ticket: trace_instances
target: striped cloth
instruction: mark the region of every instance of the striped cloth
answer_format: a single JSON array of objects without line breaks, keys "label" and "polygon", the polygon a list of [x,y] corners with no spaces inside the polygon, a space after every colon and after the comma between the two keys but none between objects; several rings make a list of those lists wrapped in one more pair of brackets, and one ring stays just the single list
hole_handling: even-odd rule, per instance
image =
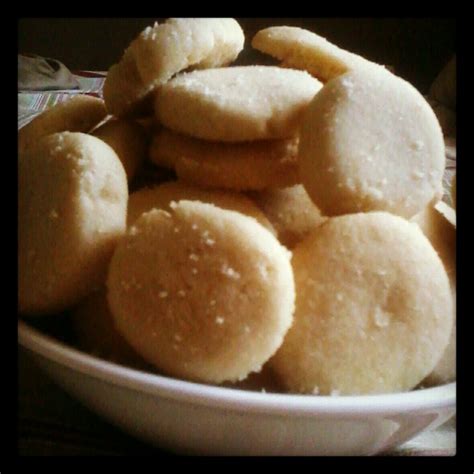
[{"label": "striped cloth", "polygon": [[30,121],[38,114],[58,103],[68,100],[71,96],[79,94],[85,94],[98,97],[102,97],[102,89],[106,74],[101,72],[80,71],[73,74],[80,86],[80,89],[68,90],[40,91],[36,92],[28,91],[20,91],[18,94],[18,129],[25,125]]},{"label": "striped cloth", "polygon": [[[44,379],[37,367],[22,356],[19,367],[19,455],[134,455],[167,454],[129,437],[117,429],[102,421],[65,394],[58,387]],[[77,94],[86,94],[101,97],[105,74],[101,72],[79,71],[74,73],[82,89],[77,90],[64,90],[18,93],[18,128],[22,127],[44,110]],[[436,430],[423,433],[394,450],[383,454],[387,456],[454,456],[456,451],[455,417]],[[447,163],[444,181],[446,192],[443,199],[451,205],[450,189],[452,177],[456,170],[456,139],[446,138]]]}]

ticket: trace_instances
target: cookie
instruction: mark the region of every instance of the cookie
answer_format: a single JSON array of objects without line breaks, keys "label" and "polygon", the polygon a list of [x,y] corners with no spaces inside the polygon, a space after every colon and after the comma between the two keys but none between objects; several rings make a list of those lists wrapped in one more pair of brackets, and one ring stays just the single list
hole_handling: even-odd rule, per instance
[{"label": "cookie", "polygon": [[108,306],[105,287],[100,290],[91,294],[77,305],[71,312],[71,317],[73,328],[79,347],[83,350],[98,357],[127,366],[137,368],[148,368],[145,363],[131,347],[116,329]]},{"label": "cookie", "polygon": [[129,230],[125,238],[118,244],[110,265],[107,285],[109,305],[117,328],[137,352],[160,371],[171,376],[202,382],[217,383],[245,379],[250,372],[258,372],[280,345],[291,323],[294,304],[294,285],[289,253],[270,232],[253,219],[238,213],[195,201],[180,201],[168,212],[154,209],[142,215]]},{"label": "cookie", "polygon": [[269,189],[264,191],[251,193],[250,196],[262,210],[273,226],[276,230],[279,241],[288,248],[292,248],[307,235],[326,220],[319,210],[314,204],[301,184],[279,189]]},{"label": "cookie", "polygon": [[437,202],[443,194],[442,178],[445,166],[445,148],[442,131],[434,112],[420,93],[409,83],[385,70],[371,68],[349,72],[328,82],[310,104],[301,127],[299,154],[300,178],[308,193],[322,213],[329,216],[377,210],[386,211],[408,218],[423,210],[430,202]]},{"label": "cookie", "polygon": [[445,267],[453,287],[455,287],[456,281],[456,211],[443,201],[439,201],[434,205],[429,206],[410,220],[418,225],[429,240],[440,257]]},{"label": "cookie", "polygon": [[172,18],[161,24],[155,23],[153,27],[149,26],[129,45],[119,62],[110,68],[104,86],[104,98],[109,112],[115,116],[135,115],[146,112],[149,100],[157,87],[165,83],[176,74],[188,68],[206,68],[226,65],[234,61],[244,46],[244,34],[239,24],[233,18]]},{"label": "cookie", "polygon": [[331,43],[324,38],[310,31],[298,27],[278,26],[261,29],[253,38],[251,43],[253,48],[270,55],[282,61],[284,66],[307,71],[313,76],[324,82],[328,81],[353,69],[378,66],[362,57],[340,48]]},{"label": "cookie", "polygon": [[141,165],[147,154],[148,146],[148,139],[147,134],[144,128],[136,122],[120,119],[116,120],[110,120],[105,123],[93,131],[92,135],[102,140],[113,148],[123,165],[129,182],[133,179],[138,169]]},{"label": "cookie", "polygon": [[293,324],[286,336],[282,345],[270,362],[282,383],[292,392],[351,395],[401,392],[413,389],[432,371],[447,346],[452,322],[452,300],[448,277],[441,261],[432,246],[417,225],[397,216],[384,212],[370,212],[330,218],[293,249],[292,263],[297,297]]},{"label": "cookie", "polygon": [[75,132],[88,132],[97,124],[106,117],[106,108],[102,99],[86,95],[78,94],[67,100],[53,106],[34,118],[33,120],[19,130],[18,137],[18,152],[22,154],[35,145],[40,138],[50,134],[66,131]]},{"label": "cookie", "polygon": [[138,118],[149,115],[153,112],[152,99],[155,89],[154,85],[148,84],[144,84],[137,70],[133,50],[129,47],[124,53],[119,63],[112,65],[109,69],[103,87],[103,96],[108,113],[114,116],[119,117]]},{"label": "cookie", "polygon": [[234,142],[274,139],[284,139],[294,137],[297,133],[302,116],[308,104],[323,85],[305,72],[270,66],[241,66],[194,71],[177,76],[158,90],[155,99],[155,110],[157,119],[166,127],[183,134],[210,141]]},{"label": "cookie", "polygon": [[255,204],[248,198],[242,194],[227,191],[215,190],[208,190],[183,183],[178,181],[164,183],[154,187],[148,187],[140,189],[130,194],[128,205],[127,218],[127,226],[129,227],[144,213],[154,208],[169,211],[171,203],[183,200],[198,201],[211,204],[221,208],[236,211],[253,218],[275,235],[275,231],[271,223]]},{"label": "cookie", "polygon": [[81,133],[64,132],[43,137],[31,152],[19,156],[18,163],[18,295],[19,313],[26,314],[56,313],[71,307],[104,282],[108,264],[117,241],[125,233],[128,192],[126,176],[122,164],[113,149],[96,137]]},{"label": "cookie", "polygon": [[443,263],[449,278],[453,300],[453,324],[449,343],[441,359],[433,370],[423,382],[424,385],[437,385],[453,381],[456,377],[456,215],[454,210],[441,200],[435,206],[430,206],[411,220],[419,226],[431,243],[441,259]]},{"label": "cookie", "polygon": [[269,188],[288,186],[299,182],[297,157],[298,149],[298,138],[283,140],[274,140],[239,143],[224,143],[212,142],[188,137],[163,128],[153,138],[149,152],[149,158],[155,164],[168,168],[174,169],[178,177],[183,181],[203,187],[228,189],[233,190],[257,190]]}]

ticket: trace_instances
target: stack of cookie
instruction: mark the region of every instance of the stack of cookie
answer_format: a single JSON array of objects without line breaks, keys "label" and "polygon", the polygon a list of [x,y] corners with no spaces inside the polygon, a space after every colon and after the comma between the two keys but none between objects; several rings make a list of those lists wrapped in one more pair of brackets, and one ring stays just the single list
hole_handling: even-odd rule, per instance
[{"label": "stack of cookie", "polygon": [[[118,63],[110,68],[104,87],[105,108],[110,117],[97,126],[105,114],[78,128],[52,126],[35,132],[40,144],[26,146],[20,161],[20,311],[30,315],[56,312],[74,307],[73,319],[84,348],[126,364],[148,364],[167,375],[207,383],[246,383],[255,388],[254,374],[262,373],[262,388],[277,381],[283,391],[320,394],[386,393],[413,389],[431,375],[431,384],[452,380],[454,363],[445,353],[453,327],[454,260],[453,239],[455,228],[440,205],[445,157],[442,131],[431,108],[412,86],[377,64],[336,47],[310,31],[280,26],[258,32],[251,45],[281,60],[281,66],[230,66],[244,46],[244,33],[234,19],[172,19],[145,29],[129,46]],[[174,172],[175,180],[144,187],[135,179],[152,166]],[[432,377],[442,363],[452,369]],[[33,227],[41,238],[30,238]]]}]

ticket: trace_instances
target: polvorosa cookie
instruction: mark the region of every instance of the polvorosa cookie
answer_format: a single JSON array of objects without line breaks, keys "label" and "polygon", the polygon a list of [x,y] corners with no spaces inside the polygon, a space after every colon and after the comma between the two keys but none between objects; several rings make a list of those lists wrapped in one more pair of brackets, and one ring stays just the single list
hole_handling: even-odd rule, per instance
[{"label": "polvorosa cookie", "polygon": [[288,187],[277,189],[270,189],[259,192],[251,193],[250,196],[262,210],[275,229],[279,240],[282,244],[291,249],[308,234],[326,220],[319,210],[314,204],[301,184]]},{"label": "polvorosa cookie", "polygon": [[234,61],[244,46],[244,34],[239,24],[233,18],[172,18],[161,24],[155,23],[153,27],[149,26],[129,45],[119,62],[110,68],[104,86],[104,98],[108,109],[111,114],[118,116],[138,114],[147,109],[147,102],[157,87],[165,83],[177,73],[190,67],[203,68],[222,66]]},{"label": "polvorosa cookie", "polygon": [[218,68],[192,72],[180,75],[171,80],[157,91],[155,102],[155,110],[158,120],[167,127],[177,132],[205,140],[231,142],[290,138],[296,135],[303,114],[308,104],[323,85],[306,72],[269,66],[241,66],[239,67]]},{"label": "polvorosa cookie", "polygon": [[275,234],[274,228],[263,212],[248,198],[244,195],[238,193],[220,190],[212,190],[200,188],[177,181],[164,183],[154,187],[148,187],[142,188],[132,193],[129,198],[127,216],[127,226],[131,226],[143,213],[155,208],[169,211],[172,203],[184,200],[198,201],[211,204],[221,208],[236,211],[254,218],[271,232]]},{"label": "polvorosa cookie", "polygon": [[77,305],[71,312],[72,322],[76,338],[77,337],[80,348],[97,356],[120,364],[137,368],[143,368],[147,365],[130,346],[115,327],[114,321],[109,309],[106,294],[105,288],[91,294]]},{"label": "polvorosa cookie", "polygon": [[423,384],[436,385],[453,381],[456,377],[456,215],[454,210],[441,200],[435,206],[430,206],[422,212],[414,217],[412,221],[418,224],[437,252],[443,263],[449,278],[453,300],[453,324],[449,343],[444,352],[442,357],[432,372],[424,379]]},{"label": "polvorosa cookie", "polygon": [[255,49],[268,54],[282,61],[286,67],[305,70],[315,77],[325,82],[349,71],[363,67],[378,66],[360,56],[340,48],[331,43],[324,38],[310,31],[298,27],[278,26],[262,29],[252,38],[252,45]]},{"label": "polvorosa cookie", "polygon": [[350,395],[399,392],[413,389],[431,372],[441,357],[448,343],[452,322],[452,300],[448,277],[440,259],[430,243],[417,226],[404,219],[385,212],[370,212],[330,218],[293,249],[292,265],[294,272],[297,297],[293,324],[277,354],[271,360],[271,365],[289,391],[295,392]]},{"label": "polvorosa cookie", "polygon": [[145,130],[142,126],[135,122],[120,119],[116,120],[110,120],[99,127],[92,132],[95,137],[99,138],[113,148],[123,165],[129,181],[132,180],[147,154],[148,142],[148,138]]},{"label": "polvorosa cookie", "polygon": [[115,152],[101,140],[86,134],[64,132],[44,137],[31,152],[18,157],[18,291],[19,311],[24,314],[54,313],[68,308],[79,301],[104,282],[109,261],[117,241],[125,231],[128,193],[125,171]]},{"label": "polvorosa cookie", "polygon": [[236,190],[257,190],[289,186],[299,182],[299,178],[297,158],[298,148],[298,137],[282,140],[255,141],[240,143],[223,143],[207,141],[185,136],[163,128],[154,136],[149,152],[150,159],[154,164],[174,169],[178,177],[185,182],[203,187]]},{"label": "polvorosa cookie", "polygon": [[27,149],[35,145],[39,139],[47,135],[64,131],[77,132],[88,132],[96,125],[104,119],[107,113],[104,103],[102,99],[86,95],[79,94],[67,100],[57,104],[43,112],[26,125],[19,130],[18,137],[18,150],[20,154],[25,153]]},{"label": "polvorosa cookie", "polygon": [[323,213],[330,216],[350,213],[383,210],[408,218],[424,209],[429,203],[438,201],[443,193],[442,180],[445,164],[445,147],[442,132],[435,114],[424,98],[411,84],[381,68],[370,68],[349,72],[328,82],[309,105],[302,124],[300,134],[299,160],[301,180],[311,198]]},{"label": "polvorosa cookie", "polygon": [[204,382],[218,383],[244,379],[250,372],[258,372],[280,345],[291,323],[294,304],[294,286],[289,254],[271,233],[253,219],[238,213],[195,201],[179,201],[170,212],[151,210],[138,219],[118,245],[111,262],[108,279],[108,300],[117,328],[136,351],[159,370],[172,376]]}]

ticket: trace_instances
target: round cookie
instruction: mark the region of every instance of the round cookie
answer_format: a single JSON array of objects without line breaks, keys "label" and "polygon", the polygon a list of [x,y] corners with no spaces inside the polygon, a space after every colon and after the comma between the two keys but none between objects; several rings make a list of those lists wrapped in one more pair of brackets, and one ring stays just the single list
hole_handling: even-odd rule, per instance
[{"label": "round cookie", "polygon": [[431,205],[410,220],[418,225],[429,240],[440,257],[444,265],[453,287],[455,288],[456,284],[456,214],[453,208],[442,201],[438,201],[435,205]]},{"label": "round cookie", "polygon": [[146,366],[145,362],[140,358],[116,329],[108,306],[105,288],[90,295],[72,310],[71,314],[74,331],[81,349],[99,357],[124,365],[138,368],[142,368]]},{"label": "round cookie", "polygon": [[328,82],[316,96],[308,108],[300,132],[299,162],[301,180],[311,198],[324,214],[330,216],[376,210],[386,211],[408,218],[424,209],[429,203],[438,201],[443,193],[442,180],[445,164],[445,147],[442,132],[434,112],[420,93],[409,83],[381,68],[350,71]]},{"label": "round cookie", "polygon": [[310,31],[298,27],[279,26],[262,29],[252,39],[252,47],[262,52],[270,55],[282,61],[284,66],[308,71],[311,75],[324,82],[328,81],[351,70],[363,67],[379,66],[362,57],[340,48],[329,42],[324,38]]},{"label": "round cookie", "polygon": [[182,200],[197,201],[212,204],[221,208],[236,211],[253,218],[275,235],[275,230],[270,222],[266,217],[252,201],[244,195],[232,192],[217,190],[208,190],[190,185],[180,182],[168,182],[151,188],[142,188],[130,194],[128,203],[127,220],[127,226],[129,227],[144,213],[154,208],[170,211],[172,202],[177,202]]},{"label": "round cookie", "polygon": [[112,65],[109,69],[103,87],[103,96],[108,113],[117,117],[140,117],[149,115],[153,110],[152,103],[152,99],[155,89],[154,85],[144,84],[137,70],[133,50],[129,47],[125,51],[119,63]]},{"label": "round cookie", "polygon": [[453,299],[453,325],[449,343],[441,359],[433,370],[423,382],[424,385],[436,385],[453,381],[456,377],[456,215],[454,210],[444,202],[440,201],[435,206],[430,206],[421,213],[413,217],[412,221],[419,225],[419,226],[431,243],[441,259],[448,275]]},{"label": "round cookie", "polygon": [[67,100],[53,106],[37,116],[30,122],[19,130],[18,135],[18,150],[19,154],[25,153],[28,149],[35,145],[40,138],[50,134],[64,131],[77,132],[88,132],[106,116],[106,108],[102,99],[86,95],[78,94]]},{"label": "round cookie", "polygon": [[298,138],[238,143],[226,143],[210,142],[185,136],[163,128],[154,136],[149,152],[149,158],[156,165],[174,169],[179,178],[189,183],[204,187],[229,189],[234,190],[257,190],[269,188],[288,186],[299,182],[297,159],[298,147]]},{"label": "round cookie", "polygon": [[400,392],[413,389],[432,371],[447,346],[452,322],[452,301],[448,278],[442,263],[430,243],[417,226],[400,217],[384,212],[370,212],[331,218],[293,249],[292,263],[297,297],[293,323],[282,345],[270,362],[281,381],[292,392],[351,395]]},{"label": "round cookie", "polygon": [[104,282],[108,264],[117,241],[125,233],[128,192],[125,171],[115,152],[106,144],[97,138],[81,133],[62,132],[44,137],[30,153],[18,157],[18,292],[19,312],[25,314],[55,313],[71,307]]},{"label": "round cookie", "polygon": [[193,201],[181,201],[173,206],[170,213],[160,210],[152,210],[142,215],[129,230],[126,236],[118,245],[110,265],[108,280],[108,300],[117,328],[137,352],[161,371],[172,376],[203,382],[217,383],[242,380],[251,372],[258,372],[280,345],[291,323],[294,304],[294,285],[289,253],[272,234],[253,219],[236,212],[218,208],[212,205]]},{"label": "round cookie", "polygon": [[177,132],[205,140],[231,142],[290,138],[296,135],[305,109],[314,96],[323,87],[320,82],[305,72],[271,66],[241,66],[194,71],[180,75],[171,80],[158,90],[155,99],[155,110],[158,120],[165,126]]},{"label": "round cookie", "polygon": [[132,180],[147,154],[148,142],[148,137],[143,127],[135,122],[120,119],[108,121],[93,131],[92,135],[102,140],[113,148],[123,165],[127,176],[128,182]]},{"label": "round cookie", "polygon": [[326,220],[319,210],[314,204],[301,184],[279,189],[269,189],[264,191],[252,193],[250,196],[262,210],[272,224],[276,231],[279,241],[288,248],[291,249],[308,234]]},{"label": "round cookie", "polygon": [[128,46],[119,62],[110,68],[104,86],[104,98],[109,112],[115,116],[136,115],[148,110],[148,102],[156,88],[165,83],[177,73],[190,67],[199,68],[215,67],[229,64],[237,57],[244,45],[244,34],[239,24],[233,18],[172,18],[161,24],[155,23],[153,27],[149,26]]}]

